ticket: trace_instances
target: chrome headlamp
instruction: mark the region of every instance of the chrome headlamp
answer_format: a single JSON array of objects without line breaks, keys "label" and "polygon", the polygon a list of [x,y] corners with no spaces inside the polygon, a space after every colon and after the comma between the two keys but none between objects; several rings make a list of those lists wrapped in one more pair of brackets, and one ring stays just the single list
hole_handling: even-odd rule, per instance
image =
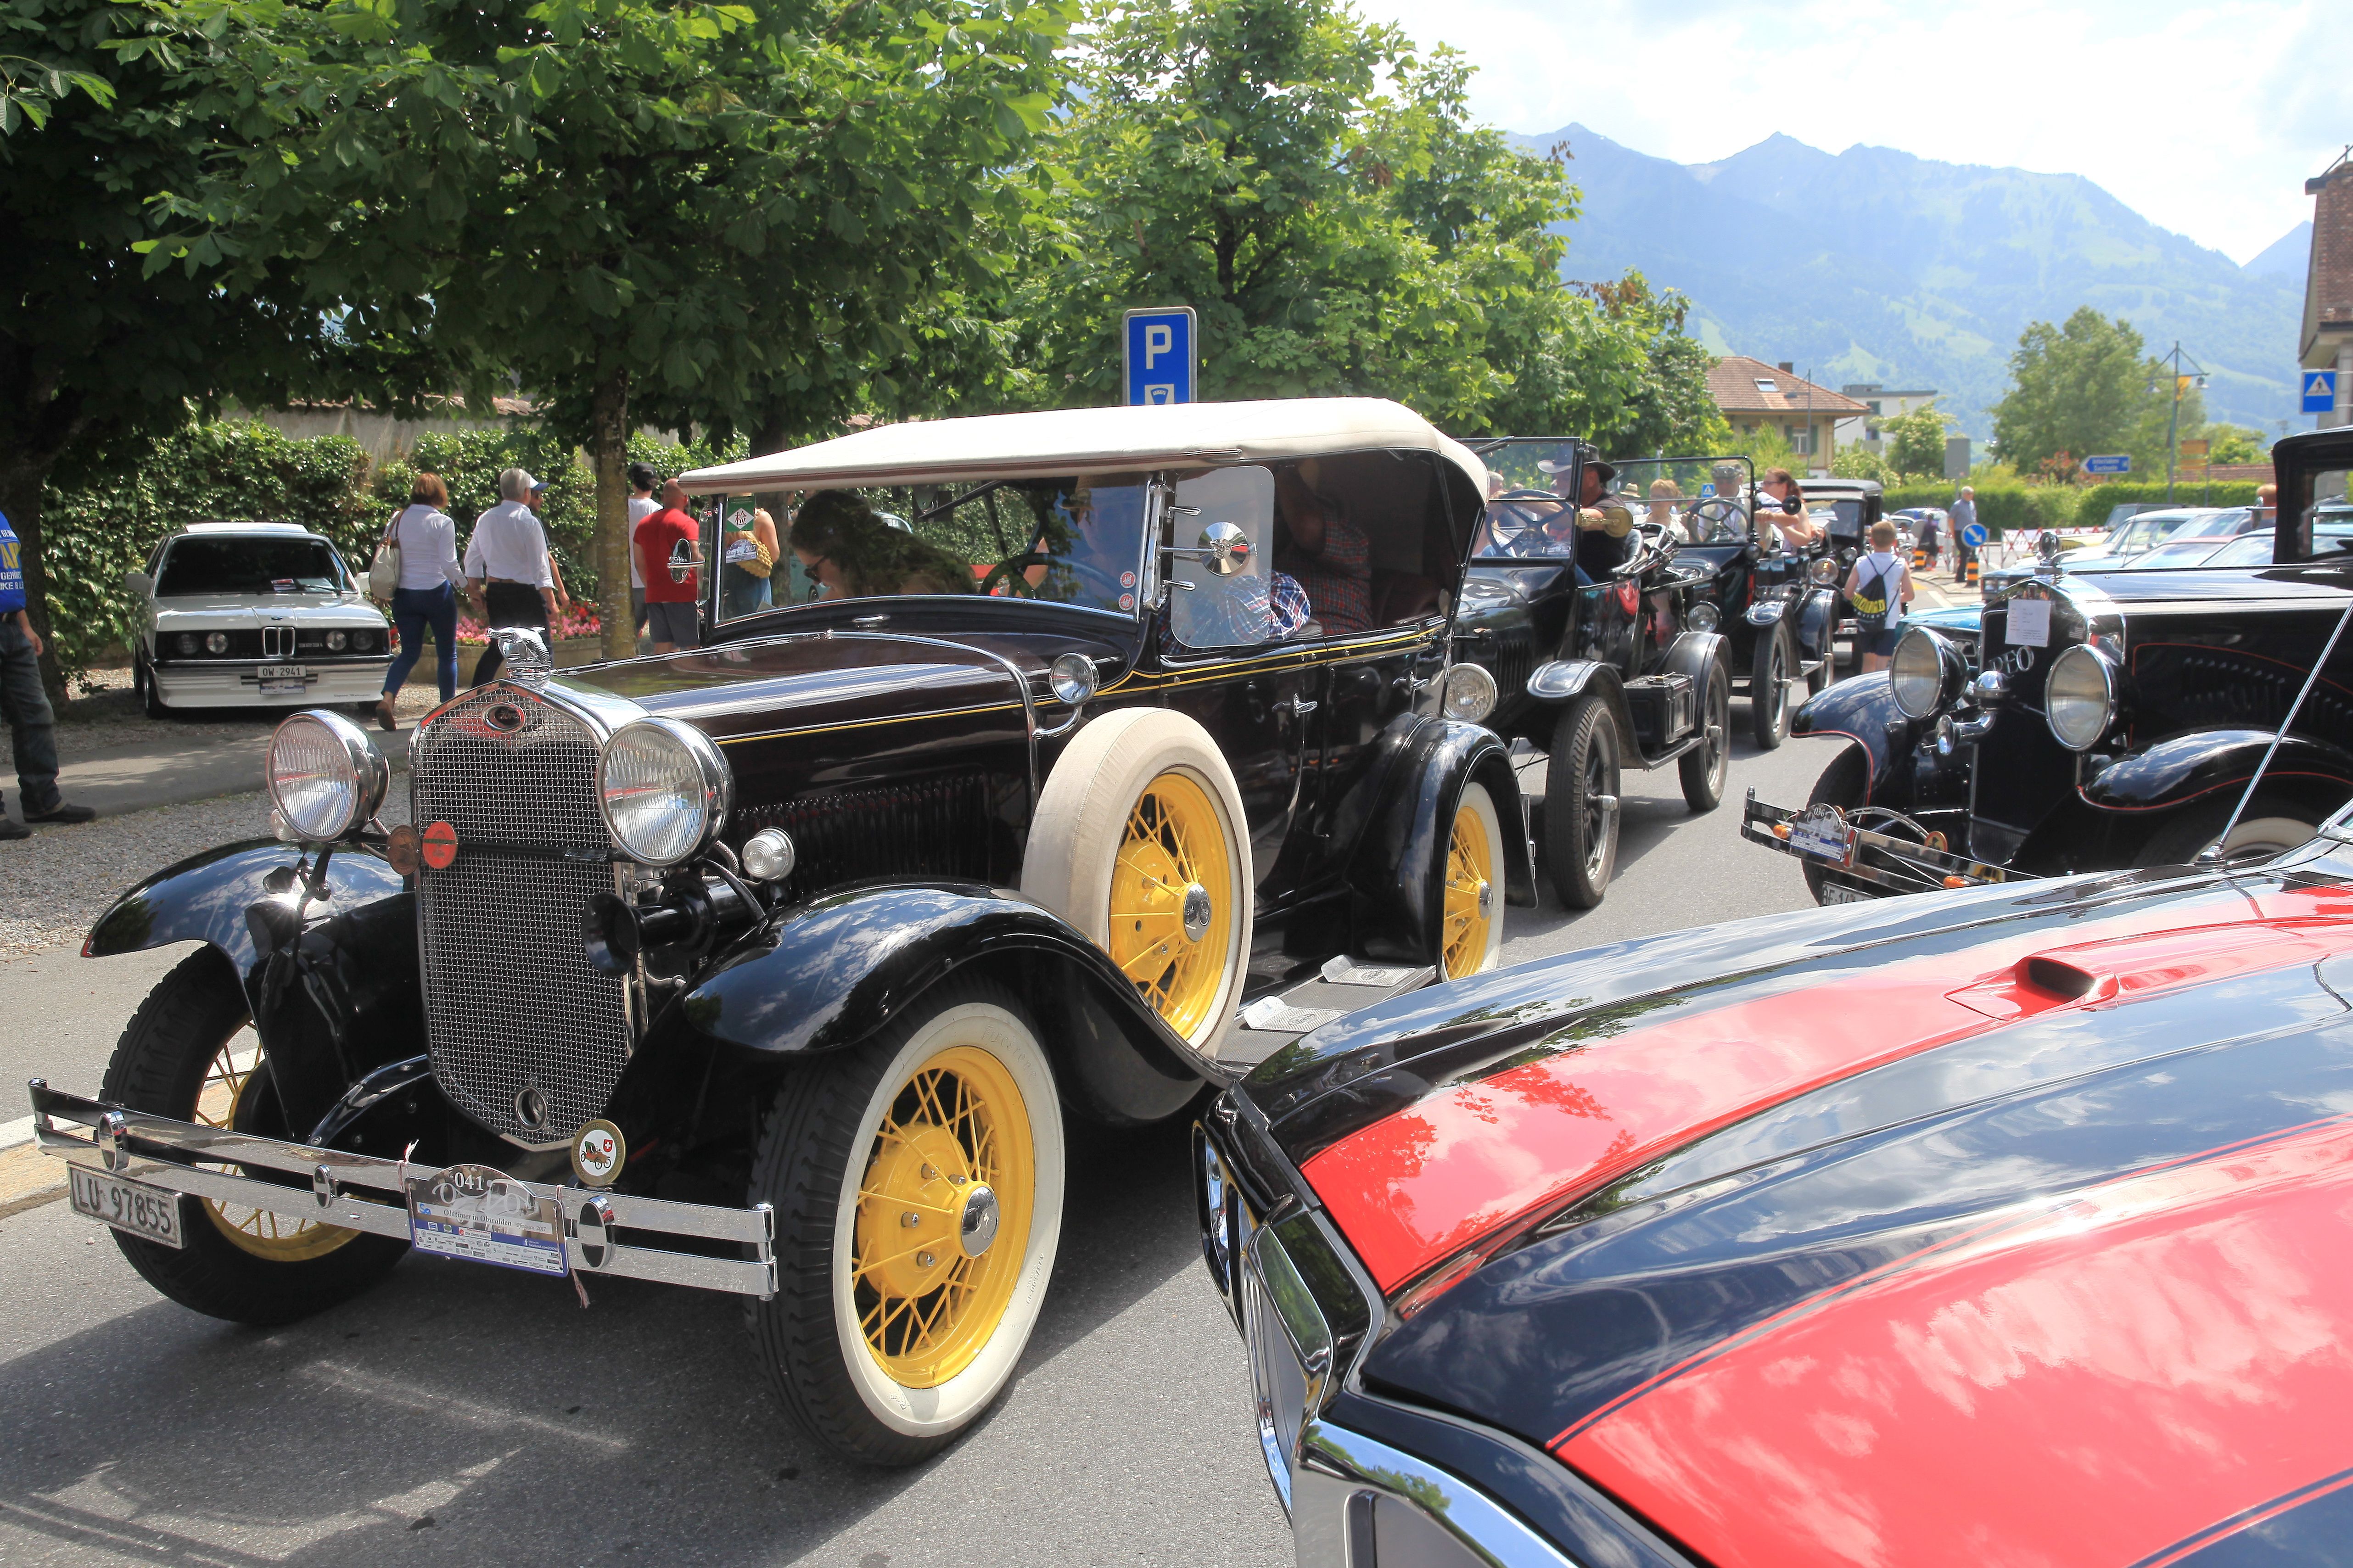
[{"label": "chrome headlamp", "polygon": [[657,868],[676,865],[706,848],[724,824],[732,804],[732,772],[713,743],[701,731],[679,720],[656,716],[623,725],[605,744],[597,764],[597,789],[603,818],[620,849],[636,861]]},{"label": "chrome headlamp", "polygon": [[1447,672],[1443,685],[1442,709],[1447,718],[1474,723],[1482,721],[1493,710],[1499,696],[1498,686],[1492,673],[1482,666],[1472,663],[1455,664]]},{"label": "chrome headlamp", "polygon": [[1926,626],[1914,626],[1902,634],[1889,665],[1891,692],[1899,710],[1909,719],[1922,721],[1934,716],[1957,695],[1967,670],[1960,654],[1948,641]]},{"label": "chrome headlamp", "polygon": [[1050,687],[1059,700],[1074,707],[1085,702],[1096,692],[1100,677],[1093,660],[1082,654],[1066,653],[1056,657],[1050,665],[1049,674]]},{"label": "chrome headlamp", "polygon": [[1825,587],[1835,585],[1839,580],[1840,568],[1837,562],[1826,556],[1815,560],[1808,569],[1809,579],[1814,585]]},{"label": "chrome headlamp", "polygon": [[2050,668],[2044,692],[2047,720],[2053,737],[2071,751],[2083,752],[2095,744],[2114,723],[2117,712],[2118,683],[2116,668],[2108,658],[2088,645],[2080,644],[2063,652]]},{"label": "chrome headlamp", "polygon": [[1712,602],[1701,601],[1692,605],[1685,614],[1685,623],[1689,629],[1702,633],[1714,632],[1722,622],[1720,607]]},{"label": "chrome headlamp", "polygon": [[274,731],[267,752],[266,776],[269,797],[290,838],[307,843],[334,840],[373,819],[388,787],[389,765],[364,730],[346,718],[328,710],[305,710],[283,720]]}]

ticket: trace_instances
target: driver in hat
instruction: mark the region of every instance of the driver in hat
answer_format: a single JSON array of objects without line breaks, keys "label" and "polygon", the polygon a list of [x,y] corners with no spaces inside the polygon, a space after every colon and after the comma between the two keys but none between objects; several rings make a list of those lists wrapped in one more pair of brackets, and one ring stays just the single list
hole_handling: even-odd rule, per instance
[{"label": "driver in hat", "polygon": [[[1577,506],[1576,527],[1582,533],[1597,534],[1620,542],[1631,532],[1635,518],[1622,498],[1608,493],[1607,487],[1617,476],[1617,468],[1600,457],[1599,449],[1581,442],[1557,458],[1539,460],[1538,469],[1555,477],[1556,491]],[[1581,584],[1591,581],[1580,561],[1577,575]],[[1577,473],[1577,494],[1569,495],[1570,474]]]}]

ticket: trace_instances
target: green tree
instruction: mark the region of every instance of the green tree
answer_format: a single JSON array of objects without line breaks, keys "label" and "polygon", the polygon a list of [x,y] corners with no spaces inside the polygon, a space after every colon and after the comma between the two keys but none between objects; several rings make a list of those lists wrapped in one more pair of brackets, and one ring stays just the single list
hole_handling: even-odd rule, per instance
[{"label": "green tree", "polygon": [[2251,427],[2225,423],[2203,424],[2195,433],[2209,441],[2209,462],[2214,465],[2241,465],[2263,462],[2269,446],[2260,431]]},{"label": "green tree", "polygon": [[42,518],[45,487],[69,453],[133,449],[140,435],[179,428],[195,407],[228,395],[260,401],[280,396],[327,350],[318,317],[291,308],[292,291],[283,268],[259,268],[237,292],[179,273],[148,274],[135,248],[149,233],[150,198],[194,181],[225,129],[204,111],[211,74],[222,65],[223,40],[165,14],[112,0],[23,0],[0,10],[0,295],[11,307],[0,321],[0,505],[20,536],[30,618],[50,646],[41,664],[53,700],[66,695],[53,630],[52,587],[62,587],[77,616],[102,586],[92,574],[120,570],[50,551]]},{"label": "green tree", "polygon": [[2171,365],[2145,355],[2142,336],[2123,318],[2109,320],[2087,305],[2077,309],[2060,328],[2040,321],[2027,326],[2010,360],[2011,385],[1994,408],[1994,447],[2002,460],[2021,473],[2042,471],[2060,480],[2073,479],[2084,457],[2116,453],[2131,455],[2136,473],[2164,472],[2169,435],[2187,437],[2203,423],[2203,399],[2190,377],[2176,378]]},{"label": "green tree", "polygon": [[1062,237],[1028,265],[1015,307],[1028,346],[1004,395],[1034,405],[1104,403],[1118,397],[1119,321],[1131,306],[1186,302],[1200,312],[1203,396],[1219,398],[1360,395],[1391,396],[1461,432],[1575,429],[1651,447],[1715,416],[1704,397],[1704,353],[1682,333],[1682,305],[1631,279],[1606,299],[1577,294],[1558,280],[1567,239],[1556,229],[1577,210],[1561,158],[1530,158],[1468,121],[1468,64],[1451,50],[1417,58],[1396,29],[1366,23],[1336,0],[1148,0],[1095,10],[1071,111],[1042,153],[1044,208]]},{"label": "green tree", "polygon": [[1883,419],[1881,425],[1887,464],[1900,479],[1934,478],[1943,476],[1947,437],[1955,421],[1931,401],[1910,413]]},{"label": "green tree", "polygon": [[549,427],[586,446],[596,476],[597,561],[607,652],[628,650],[626,439],[636,424],[797,433],[849,413],[876,359],[915,357],[902,318],[988,272],[967,237],[1021,219],[1021,196],[1000,177],[1049,113],[1070,13],[1060,0],[870,0],[816,12],[778,0],[722,5],[636,0],[347,0],[276,12],[273,0],[243,0],[237,14],[275,22],[248,31],[223,108],[252,130],[250,149],[173,207],[185,227],[157,257],[202,263],[207,244],[229,259],[229,279],[299,257],[311,307],[334,313],[349,339],[413,386],[433,379],[485,395],[509,376],[539,400]]}]

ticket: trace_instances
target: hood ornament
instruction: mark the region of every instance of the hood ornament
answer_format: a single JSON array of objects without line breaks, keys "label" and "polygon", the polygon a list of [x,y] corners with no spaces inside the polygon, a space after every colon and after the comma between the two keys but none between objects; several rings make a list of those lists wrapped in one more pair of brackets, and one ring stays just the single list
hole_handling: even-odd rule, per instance
[{"label": "hood ornament", "polygon": [[2057,534],[2050,529],[2043,529],[2037,541],[2036,549],[2039,573],[2053,576],[2063,574],[2063,561],[2064,551]]},{"label": "hood ornament", "polygon": [[533,626],[497,627],[491,632],[507,668],[507,679],[532,689],[544,688],[554,670],[554,660],[543,634]]}]

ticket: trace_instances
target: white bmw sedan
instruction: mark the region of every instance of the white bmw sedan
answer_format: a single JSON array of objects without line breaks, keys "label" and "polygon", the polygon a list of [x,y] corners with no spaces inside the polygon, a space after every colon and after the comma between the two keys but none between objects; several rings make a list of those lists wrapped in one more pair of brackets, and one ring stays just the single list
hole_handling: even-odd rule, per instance
[{"label": "white bmw sedan", "polygon": [[123,582],[138,604],[133,679],[146,713],[159,718],[176,709],[374,704],[393,654],[388,625],[330,540],[290,523],[197,522],[160,543],[144,570],[126,573]]}]

